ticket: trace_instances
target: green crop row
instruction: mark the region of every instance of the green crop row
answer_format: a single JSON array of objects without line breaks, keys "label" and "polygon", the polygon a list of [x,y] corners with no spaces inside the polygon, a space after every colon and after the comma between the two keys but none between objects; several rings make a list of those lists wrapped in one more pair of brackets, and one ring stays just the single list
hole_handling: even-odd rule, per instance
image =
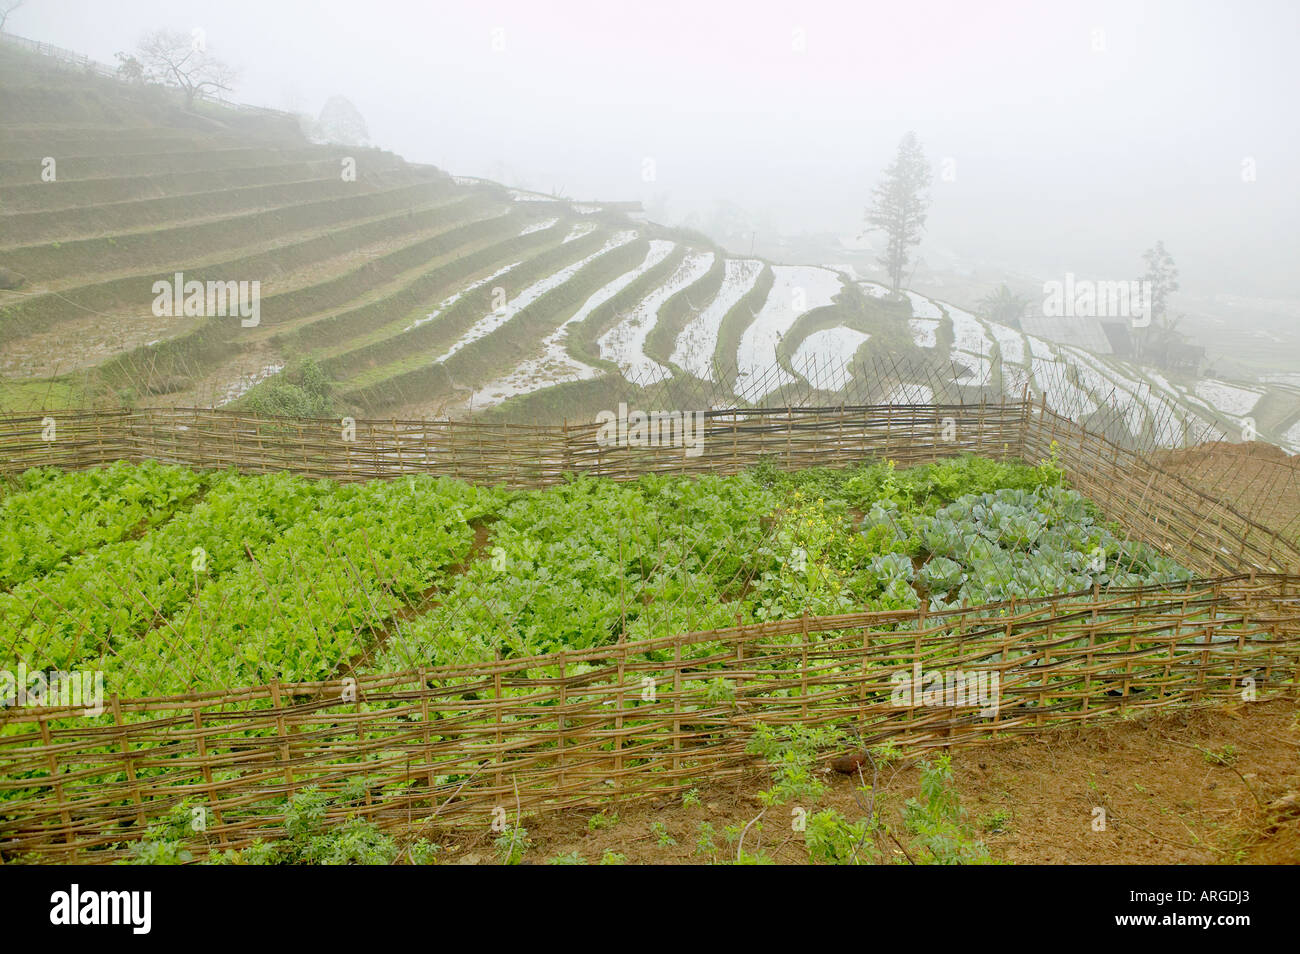
[{"label": "green crop row", "polygon": [[202,484],[198,476],[181,468],[149,463],[138,466],[117,463],[105,468],[66,473],[51,469],[34,469],[23,474],[15,491],[0,501],[0,588],[7,588],[49,571],[71,555],[118,540],[164,521],[195,496]]},{"label": "green crop row", "polygon": [[234,687],[279,680],[306,681],[340,675],[367,657],[384,638],[388,622],[409,607],[416,606],[444,583],[455,565],[467,559],[475,540],[474,525],[497,509],[499,494],[445,478],[418,477],[400,481],[344,485],[319,499],[315,511],[292,524],[229,573],[203,587],[194,601],[140,639],[123,643],[106,668],[106,680],[121,672],[123,684],[146,687],[153,693],[182,693],[199,681],[214,687]]},{"label": "green crop row", "polygon": [[[179,489],[135,501],[157,526],[47,566],[0,596],[4,655],[35,668],[101,668],[113,692],[152,695],[283,681],[313,681],[364,669],[395,670],[545,653],[769,620],[859,610],[972,605],[1108,586],[1184,580],[1191,574],[1150,548],[1122,539],[1078,493],[1062,488],[1059,468],[965,458],[899,471],[890,462],[789,474],[763,466],[739,475],[696,478],[648,476],[628,483],[581,477],[542,491],[487,490],[448,478],[418,477],[339,485],[289,476],[189,475],[188,493],[206,490],[201,501],[162,520],[185,494]],[[125,485],[124,473],[171,474],[155,464],[99,472],[27,475],[25,490],[3,502],[79,499],[97,479]]]},{"label": "green crop row", "polygon": [[[208,490],[200,502],[152,532],[88,551],[44,575],[29,580],[0,595],[0,658],[15,658],[35,667],[68,670],[110,659],[117,650],[172,614],[204,586],[245,562],[247,551],[277,537],[297,521],[309,517],[329,487],[285,475],[246,477],[224,473],[203,478]],[[73,474],[47,483],[52,491]]]}]

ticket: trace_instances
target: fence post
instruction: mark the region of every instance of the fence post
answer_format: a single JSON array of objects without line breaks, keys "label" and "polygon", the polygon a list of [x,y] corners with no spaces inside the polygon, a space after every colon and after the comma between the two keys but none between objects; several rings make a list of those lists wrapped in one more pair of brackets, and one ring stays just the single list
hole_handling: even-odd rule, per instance
[{"label": "fence post", "polygon": [[942,436],[943,428],[943,422],[942,413],[938,407],[934,405],[933,426],[929,443],[930,457],[930,461],[934,462],[939,460],[939,447]]},{"label": "fence post", "polygon": [[872,641],[872,633],[869,625],[863,629],[863,650],[859,692],[859,721],[860,729],[865,729],[866,721],[866,693],[869,676]]},{"label": "fence post", "polygon": [[[38,725],[43,744],[46,749],[47,759],[52,785],[59,805],[61,819],[65,830],[65,840],[70,847],[75,841],[70,813],[65,798],[64,786],[60,780],[57,757],[53,751],[52,736],[47,720],[43,715],[38,718]],[[68,858],[73,856],[73,849],[68,848]]]},{"label": "fence post", "polygon": [[736,650],[736,671],[735,680],[736,688],[735,693],[737,711],[742,710],[745,682],[744,678],[745,648],[743,638],[737,641]]},{"label": "fence post", "polygon": [[290,764],[290,752],[281,701],[280,681],[277,675],[270,684],[270,689],[273,706],[276,711],[276,720],[277,736],[282,740],[278,750],[284,767],[284,775],[287,788],[286,795],[290,797],[293,793],[294,784],[292,770]]},{"label": "fence post", "polygon": [[836,445],[835,456],[836,464],[844,460],[846,456],[844,446],[844,428],[846,412],[845,405],[842,399],[838,414],[838,431]]},{"label": "fence post", "polygon": [[793,461],[792,452],[793,417],[791,408],[788,404],[787,409],[786,436],[786,452],[784,466],[785,469],[790,469]]},{"label": "fence post", "polygon": [[917,696],[923,684],[923,680],[916,680],[916,674],[920,671],[922,647],[922,637],[919,629],[914,635],[913,641],[912,666],[908,675],[911,682],[911,686],[909,694],[908,721],[910,729],[915,720],[917,704]]},{"label": "fence post", "polygon": [[[1021,421],[1018,440],[1018,457],[1022,460],[1028,460],[1027,443],[1027,434],[1030,410],[1029,384],[1027,379],[1022,388],[1021,405]],[[1031,358],[1031,375],[1032,373],[1032,356]]]},{"label": "fence post", "polygon": [[562,427],[562,447],[561,474],[570,473],[573,471],[573,456],[571,444],[572,439],[567,419],[565,417]]},{"label": "fence post", "polygon": [[618,686],[616,701],[614,750],[615,772],[615,792],[621,792],[623,787],[622,775],[623,771],[622,741],[624,724],[625,698],[625,684],[627,649],[621,634],[618,645],[619,655],[617,676]]},{"label": "fence post", "polygon": [[[1050,456],[1053,448],[1056,444],[1057,440],[1058,418],[1054,410],[1051,416],[1051,428],[1049,436],[1049,440],[1048,455]],[[1046,392],[1044,391],[1040,398],[1043,413],[1046,414]]]},{"label": "fence post", "polygon": [[[431,749],[431,735],[429,701],[426,668],[421,666],[418,671],[419,686],[421,705],[422,741],[426,766],[428,788],[430,793],[431,805],[433,804],[433,794],[436,784]],[[498,786],[500,781],[498,775]]]},{"label": "fence post", "polygon": [[[1005,676],[1007,662],[1011,659],[1010,648],[1014,638],[1011,622],[1004,624],[1004,631],[1001,649],[999,654],[1001,658],[999,672]],[[995,712],[992,733],[992,737],[995,741],[1000,737],[999,728],[1002,722],[1003,707],[999,698],[999,704]],[[1001,697],[1001,686],[999,693]]]},{"label": "fence post", "polygon": [[146,822],[134,762],[130,755],[130,750],[121,710],[119,696],[116,692],[111,695],[111,706],[115,726],[119,735],[120,749],[124,757],[125,770],[130,786],[132,800],[137,810],[137,823],[142,828],[146,827]]},{"label": "fence post", "polygon": [[731,415],[732,445],[731,460],[731,470],[737,470],[740,468],[739,459],[738,434],[738,425],[739,415],[733,408]]},{"label": "fence post", "polygon": [[1006,397],[1005,392],[1000,396],[999,415],[999,425],[998,432],[1001,439],[1001,455],[998,460],[1005,461],[1008,455],[1008,444],[1004,430],[1006,422]]},{"label": "fence post", "polygon": [[674,641],[673,714],[673,751],[672,766],[674,774],[680,771],[681,735],[681,680],[682,666],[681,637],[677,636]]},{"label": "fence post", "polygon": [[208,760],[206,741],[204,734],[201,708],[200,704],[195,704],[192,711],[193,722],[197,735],[196,748],[200,761],[205,782],[208,789],[208,801],[212,804],[213,815],[218,827],[220,843],[224,847],[229,843],[224,827],[224,821],[222,813],[219,807],[219,799],[215,788],[211,766]]},{"label": "fence post", "polygon": [[565,769],[566,765],[565,750],[565,725],[564,709],[567,703],[567,689],[566,685],[567,671],[567,652],[562,650],[558,655],[559,676],[557,712],[557,738],[559,794],[562,799],[565,786]]},{"label": "fence post", "polygon": [[806,607],[801,618],[801,663],[800,676],[801,688],[800,692],[801,702],[801,719],[806,721],[808,714],[808,673],[809,639],[808,612]]},{"label": "fence post", "polygon": [[493,689],[494,695],[494,739],[497,749],[495,760],[497,764],[497,770],[495,774],[495,786],[500,789],[503,785],[503,773],[502,768],[504,760],[503,743],[503,718],[502,707],[503,685],[500,665],[502,660],[500,651],[498,648],[494,653]]},{"label": "fence post", "polygon": [[[893,412],[892,405],[886,404],[884,409],[885,419],[884,425],[885,437],[883,453],[881,456],[887,459],[891,458],[894,454],[893,441],[894,431],[892,421]],[[864,417],[864,435],[866,430],[865,423],[865,414]],[[913,428],[916,423],[913,417]]]}]

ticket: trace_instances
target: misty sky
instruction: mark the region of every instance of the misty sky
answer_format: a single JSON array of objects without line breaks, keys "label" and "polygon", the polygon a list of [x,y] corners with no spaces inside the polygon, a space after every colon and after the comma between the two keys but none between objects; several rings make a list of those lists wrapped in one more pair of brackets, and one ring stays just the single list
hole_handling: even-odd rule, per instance
[{"label": "misty sky", "polygon": [[[414,160],[580,198],[642,199],[672,221],[729,199],[782,232],[859,233],[867,194],[905,130],[916,130],[937,170],[927,249],[1044,276],[1070,271],[1099,278],[1126,278],[1139,271],[1141,251],[1162,238],[1181,266],[1186,291],[1300,299],[1297,273],[1300,149],[1295,106],[1300,5],[1283,2],[1040,3],[580,2],[281,2],[270,0],[29,0],[9,21],[9,31],[82,51],[109,63],[150,28],[205,29],[210,51],[241,68],[236,99],[316,114],[329,95],[345,94],[365,115],[374,142]],[[1242,166],[1253,159],[1258,179],[1244,183]],[[952,159],[953,182],[939,177],[943,159]],[[646,158],[654,160],[655,182],[642,181]]]}]

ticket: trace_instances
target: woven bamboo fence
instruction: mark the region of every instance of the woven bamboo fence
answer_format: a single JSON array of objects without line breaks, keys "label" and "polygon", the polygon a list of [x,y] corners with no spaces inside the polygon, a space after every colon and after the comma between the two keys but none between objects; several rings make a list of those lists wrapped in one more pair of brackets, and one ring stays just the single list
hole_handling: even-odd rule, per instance
[{"label": "woven bamboo fence", "polygon": [[783,469],[843,465],[885,457],[905,466],[970,453],[996,458],[1044,459],[1055,453],[1073,485],[1096,502],[1133,537],[1154,545],[1206,577],[1252,568],[1288,572],[1300,570],[1300,541],[1162,469],[1151,457],[1123,447],[1032,401],[1001,401],[994,403],[940,405],[807,407],[703,411],[697,453],[684,446],[632,446],[601,440],[596,423],[554,426],[448,421],[352,421],[257,418],[226,411],[183,409],[91,412],[0,418],[0,468],[12,474],[38,465],[78,469],[119,460],[155,460],[203,469],[232,467],[247,473],[287,472],[342,481],[392,478],[414,473],[447,475],[478,483],[522,487],[549,486],[575,473],[626,480],[645,474],[726,474],[770,460]]},{"label": "woven bamboo fence", "polygon": [[1122,447],[1043,407],[1035,408],[1018,451],[1023,458],[1036,460],[1055,455],[1064,468],[1069,482],[1123,527],[1128,536],[1147,542],[1207,576],[1253,567],[1300,572],[1300,551],[1296,538],[1255,520],[1230,503],[1211,496],[1135,452]]},{"label": "woven bamboo fence", "polygon": [[[98,719],[52,709],[13,710],[0,746],[0,846],[6,855],[57,861],[111,860],[155,818],[182,802],[207,809],[207,839],[213,848],[237,847],[282,834],[283,799],[311,784],[338,793],[350,778],[365,777],[367,796],[345,811],[409,835],[456,826],[488,826],[495,808],[528,813],[601,806],[615,800],[665,794],[745,771],[745,746],[758,724],[852,725],[864,746],[890,741],[922,748],[984,742],[1122,711],[1229,702],[1293,692],[1300,655],[1300,577],[1263,574],[1161,587],[1081,594],[935,614],[891,612],[797,619],[480,665],[367,675],[360,678],[151,699],[116,699]],[[996,695],[898,698],[896,688],[919,673],[997,673]]]},{"label": "woven bamboo fence", "polygon": [[[1006,401],[998,404],[781,408],[703,411],[697,454],[684,446],[639,446],[602,441],[595,423],[555,426],[444,420],[398,421],[259,418],[218,410],[149,408],[132,411],[79,412],[0,418],[0,467],[11,473],[43,465],[75,470],[116,460],[155,460],[203,469],[233,467],[249,474],[286,471],[309,477],[348,481],[391,478],[413,473],[443,474],[478,483],[525,487],[547,486],[575,473],[626,480],[646,473],[732,473],[769,458],[788,468],[841,464],[888,456],[904,465],[969,452],[1001,457],[1019,451],[1028,405]],[[43,439],[52,424],[54,440]]]},{"label": "woven bamboo fence", "polygon": [[[783,467],[842,464],[884,456],[906,465],[966,453],[1059,461],[1071,481],[1132,537],[1149,542],[1204,576],[1196,583],[1076,594],[933,614],[917,611],[810,617],[478,665],[152,698],[117,698],[98,717],[50,708],[7,708],[0,723],[0,854],[46,860],[108,861],[178,803],[204,807],[212,848],[235,848],[283,834],[284,799],[312,784],[335,794],[364,778],[365,800],[330,812],[363,816],[408,836],[456,825],[488,825],[492,810],[552,811],[667,793],[746,770],[745,746],[757,724],[853,725],[865,746],[887,740],[923,747],[982,742],[1124,710],[1241,701],[1245,692],[1293,694],[1300,655],[1300,574],[1300,552],[1291,540],[1124,449],[1029,401],[991,404],[706,411],[702,453],[691,457],[680,447],[608,446],[597,441],[595,426],[531,427],[442,422],[355,422],[355,435],[345,440],[339,422],[268,420],[212,411],[145,411],[57,415],[55,441],[42,441],[43,417],[0,420],[0,445],[6,470],[45,465],[73,468],[139,458],[351,480],[429,472],[512,486],[545,486],[576,472],[626,479],[644,473],[723,473],[771,460]],[[997,711],[989,716],[978,704],[898,705],[892,690],[918,665],[925,671],[997,673]]]}]

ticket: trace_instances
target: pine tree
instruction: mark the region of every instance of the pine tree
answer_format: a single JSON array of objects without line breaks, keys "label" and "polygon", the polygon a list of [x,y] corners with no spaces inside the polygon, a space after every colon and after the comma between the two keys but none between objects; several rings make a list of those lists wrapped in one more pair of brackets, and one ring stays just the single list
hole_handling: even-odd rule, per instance
[{"label": "pine tree", "polygon": [[1145,252],[1143,256],[1146,266],[1146,272],[1142,278],[1151,283],[1150,304],[1152,317],[1158,321],[1165,319],[1168,295],[1179,290],[1179,271],[1171,256],[1165,248],[1162,241],[1157,241],[1155,246]]},{"label": "pine tree", "polygon": [[931,182],[932,174],[915,133],[909,131],[900,142],[897,154],[878,185],[873,189],[871,204],[865,213],[869,229],[886,232],[887,245],[878,260],[888,271],[892,290],[896,295],[901,287],[904,269],[908,263],[909,249],[920,242],[929,203],[928,188]]},{"label": "pine tree", "polygon": [[1150,283],[1149,303],[1151,322],[1147,327],[1136,328],[1134,332],[1135,345],[1139,354],[1150,356],[1168,352],[1169,345],[1176,334],[1176,321],[1170,321],[1167,316],[1168,296],[1179,289],[1177,265],[1160,240],[1142,255],[1147,268],[1142,280]]}]

